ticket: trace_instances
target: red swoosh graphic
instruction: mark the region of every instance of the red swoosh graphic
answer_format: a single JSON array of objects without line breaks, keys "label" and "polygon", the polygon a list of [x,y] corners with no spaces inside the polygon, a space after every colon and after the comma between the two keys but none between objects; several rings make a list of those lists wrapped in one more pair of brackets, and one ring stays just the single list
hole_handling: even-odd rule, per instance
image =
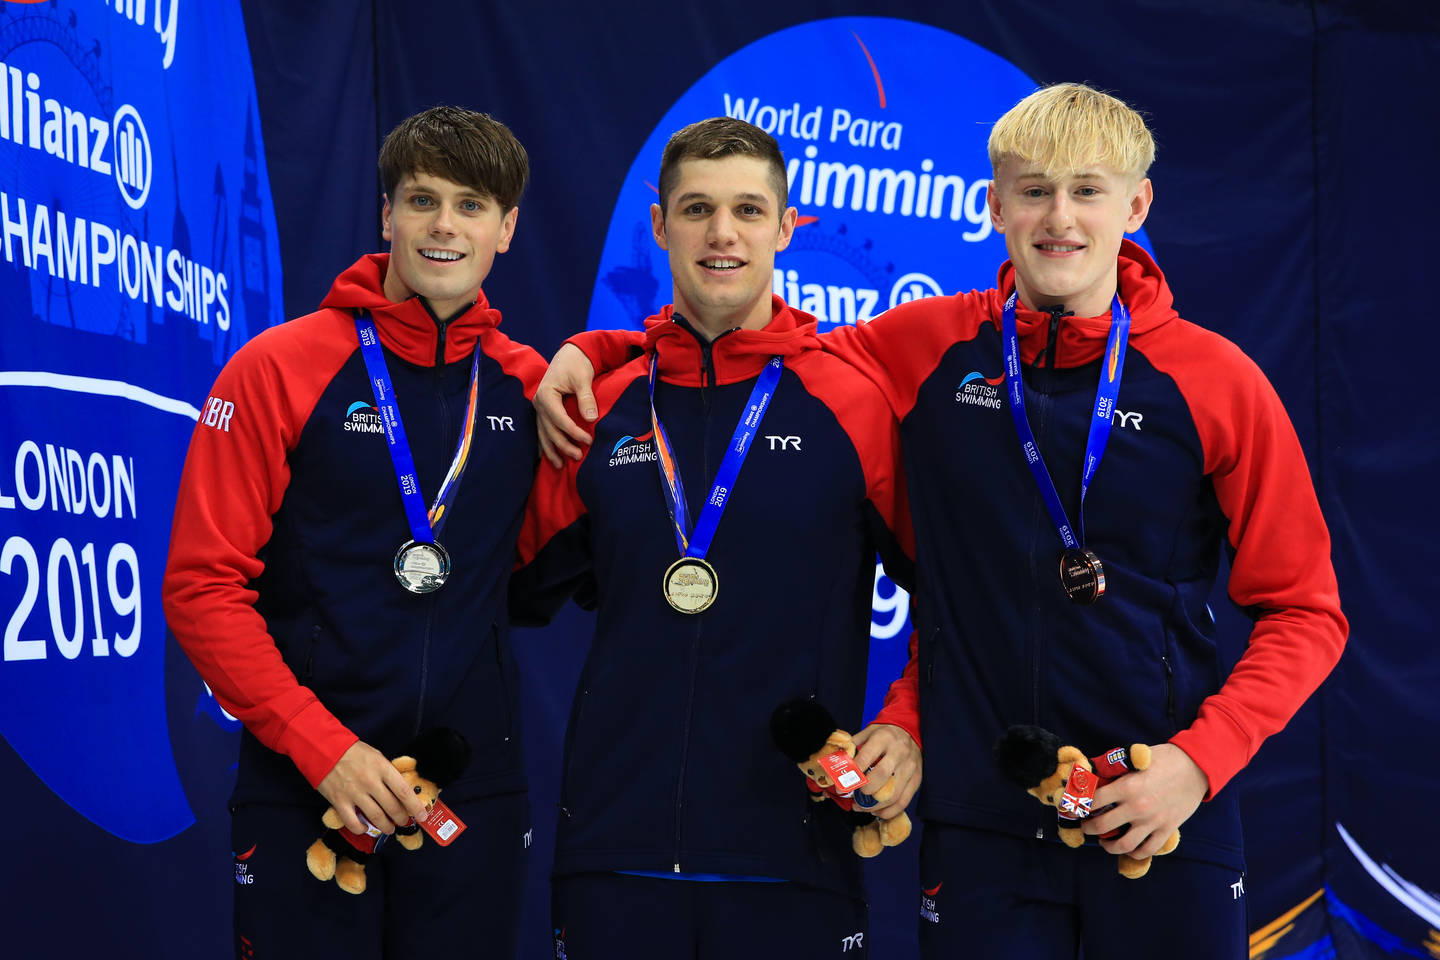
[{"label": "red swoosh graphic", "polygon": [[254,852],[258,845],[258,843],[242,854],[236,855],[237,860],[243,861],[249,858]]},{"label": "red swoosh graphic", "polygon": [[870,66],[876,84],[879,100],[879,105],[882,110],[886,107],[886,97],[881,79],[873,59],[868,49],[855,31],[852,31],[852,35],[860,46]]},{"label": "red swoosh graphic", "polygon": [[943,881],[932,888],[922,890],[927,896],[932,897],[936,896],[943,885]]}]

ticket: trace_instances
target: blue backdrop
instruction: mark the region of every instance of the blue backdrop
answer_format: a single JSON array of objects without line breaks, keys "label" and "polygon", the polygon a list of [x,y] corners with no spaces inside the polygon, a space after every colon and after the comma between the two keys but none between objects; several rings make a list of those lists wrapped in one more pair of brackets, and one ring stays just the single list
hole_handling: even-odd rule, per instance
[{"label": "blue backdrop", "polygon": [[[664,265],[644,233],[661,144],[672,128],[707,115],[732,112],[773,130],[787,153],[803,224],[776,266],[775,291],[832,323],[857,322],[910,297],[991,284],[1004,249],[982,215],[987,123],[1038,83],[1078,79],[1114,91],[1147,114],[1160,144],[1145,243],[1165,269],[1184,315],[1236,340],[1274,380],[1303,440],[1330,527],[1352,642],[1333,679],[1236,782],[1247,818],[1247,895],[1257,957],[1440,957],[1440,844],[1425,827],[1438,777],[1415,759],[1421,733],[1440,729],[1440,659],[1429,605],[1440,525],[1428,510],[1440,453],[1428,368],[1440,344],[1423,283],[1432,273],[1424,233],[1440,207],[1431,188],[1440,28],[1431,2],[1113,0],[1101,6],[1038,0],[740,3],[632,2],[623,8],[563,0],[540,9],[434,0],[183,2],[178,0],[0,2],[0,611],[6,622],[0,671],[0,808],[19,824],[1,879],[9,954],[225,956],[233,875],[226,808],[238,736],[164,629],[157,595],[184,446],[219,365],[259,328],[314,309],[337,270],[380,246],[375,155],[383,131],[417,108],[451,101],[499,115],[529,148],[534,173],[513,244],[486,287],[510,334],[548,354],[575,329],[631,325],[669,297]],[[561,735],[588,634],[588,616],[571,609],[550,629],[520,635],[535,831],[523,956],[548,955],[546,880]],[[914,955],[915,842],[878,859],[869,872],[877,957]],[[875,673],[893,672],[902,653],[905,597],[877,586]],[[1247,622],[1216,597],[1232,658],[1243,644]]]}]

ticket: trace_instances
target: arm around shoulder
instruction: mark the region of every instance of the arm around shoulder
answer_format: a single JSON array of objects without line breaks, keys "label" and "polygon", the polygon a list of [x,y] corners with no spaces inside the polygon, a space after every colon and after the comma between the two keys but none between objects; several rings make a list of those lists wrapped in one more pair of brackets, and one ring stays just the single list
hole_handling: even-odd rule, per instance
[{"label": "arm around shoulder", "polygon": [[[566,459],[558,467],[543,461],[538,465],[517,544],[517,562],[509,583],[509,610],[513,622],[520,626],[540,626],[548,623],[589,577],[592,567],[589,544],[589,519],[586,507],[578,492],[578,472],[582,463]],[[574,411],[574,398],[565,404],[567,418]]]}]

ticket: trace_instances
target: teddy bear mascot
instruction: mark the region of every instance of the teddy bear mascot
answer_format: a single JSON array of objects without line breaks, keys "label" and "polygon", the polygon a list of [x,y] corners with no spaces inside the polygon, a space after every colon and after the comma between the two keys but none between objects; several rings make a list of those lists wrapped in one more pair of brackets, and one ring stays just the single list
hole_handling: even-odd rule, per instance
[{"label": "teddy bear mascot", "polygon": [[[341,889],[352,894],[362,894],[366,888],[365,863],[378,853],[388,837],[360,816],[368,831],[361,836],[344,829],[339,815],[332,806],[321,816],[326,832],[311,844],[306,853],[307,867],[318,880],[327,881],[333,878]],[[469,761],[470,747],[462,735],[448,728],[432,728],[417,735],[410,743],[405,754],[394,759],[392,763],[429,810],[433,811],[441,788],[458,778]],[[423,841],[421,826],[413,820],[397,828],[395,838],[401,846],[410,851],[418,849]],[[452,816],[438,826],[437,839],[447,845],[463,829]]]},{"label": "teddy bear mascot", "polygon": [[[1141,743],[1112,749],[1089,759],[1076,747],[1063,744],[1058,736],[1038,726],[1016,725],[1010,727],[996,744],[995,752],[998,765],[1005,776],[1045,804],[1056,808],[1059,837],[1068,847],[1077,848],[1085,843],[1080,821],[1091,815],[1095,790],[1130,771],[1147,769],[1151,761],[1151,747]],[[1120,854],[1118,868],[1122,876],[1135,879],[1145,875],[1150,867],[1150,859]],[[1157,853],[1166,854],[1177,848],[1180,837],[1177,829]],[[1123,833],[1123,828],[1102,835],[1101,839],[1110,839]]]},{"label": "teddy bear mascot", "polygon": [[829,798],[845,810],[853,823],[852,847],[859,856],[869,858],[878,855],[884,847],[899,845],[911,834],[912,825],[904,810],[890,819],[880,819],[862,811],[886,802],[894,796],[896,785],[893,777],[871,796],[858,790],[869,780],[853,763],[856,747],[849,733],[839,728],[827,708],[812,699],[798,698],[781,704],[771,716],[771,733],[777,745],[804,773],[812,801],[821,802]]}]

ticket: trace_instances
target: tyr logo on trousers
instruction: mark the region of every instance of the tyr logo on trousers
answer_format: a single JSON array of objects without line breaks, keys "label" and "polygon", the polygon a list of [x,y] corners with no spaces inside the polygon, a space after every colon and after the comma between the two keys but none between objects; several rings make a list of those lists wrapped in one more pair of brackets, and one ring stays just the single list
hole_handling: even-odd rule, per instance
[{"label": "tyr logo on trousers", "polygon": [[486,415],[491,431],[501,431],[508,430],[513,432],[515,428],[513,418],[508,416]]},{"label": "tyr logo on trousers", "polygon": [[788,436],[766,435],[766,438],[769,442],[769,449],[773,450],[778,449],[782,450],[791,449],[798,451],[801,449],[801,437],[797,436]]}]

